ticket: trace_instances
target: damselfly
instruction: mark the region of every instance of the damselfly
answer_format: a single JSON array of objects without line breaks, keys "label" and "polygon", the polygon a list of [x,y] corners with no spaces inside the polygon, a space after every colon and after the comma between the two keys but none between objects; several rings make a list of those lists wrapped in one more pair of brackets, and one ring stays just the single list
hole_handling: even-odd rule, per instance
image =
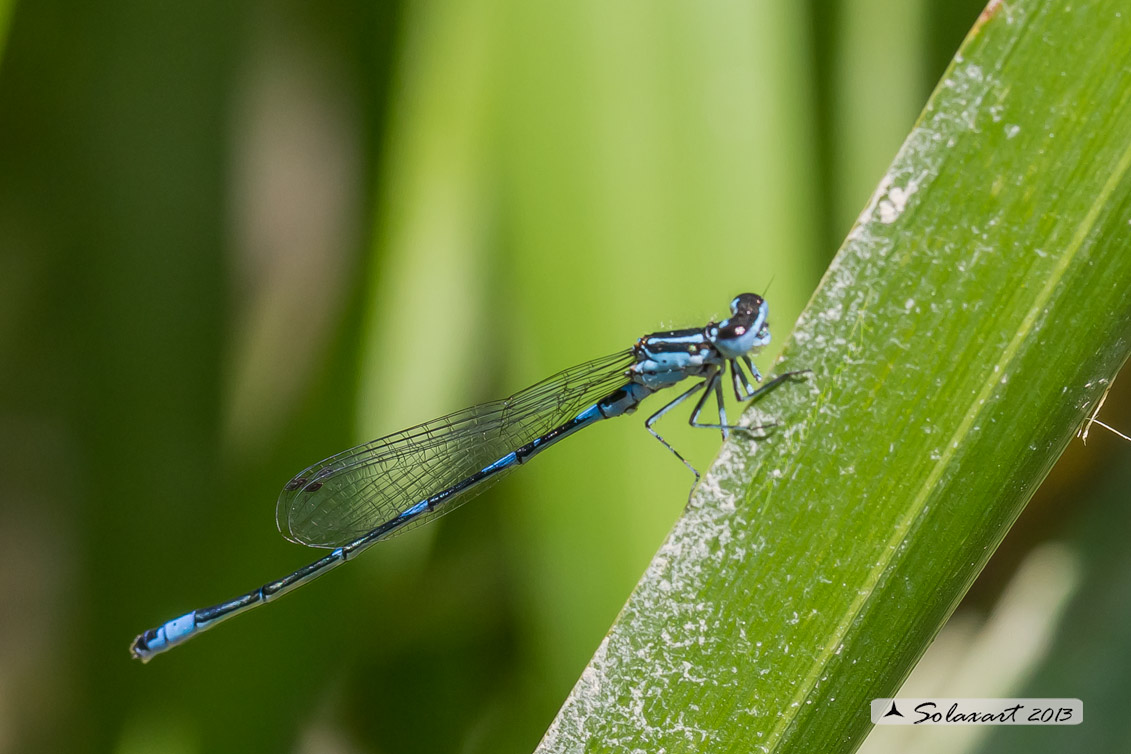
[{"label": "damselfly", "polygon": [[[278,528],[287,539],[313,547],[332,548],[327,555],[305,567],[236,598],[211,607],[195,610],[137,636],[131,647],[132,656],[145,661],[228,619],[284,595],[348,560],[375,543],[448,512],[551,445],[595,422],[633,412],[647,396],[690,378],[698,382],[647,418],[644,426],[699,477],[698,472],[652,427],[658,419],[702,391],[689,417],[691,426],[720,429],[725,440],[728,430],[743,428],[728,424],[723,399],[727,368],[737,400],[748,401],[801,372],[784,373],[756,390],[751,380],[762,381],[749,356],[770,341],[767,304],[760,295],[744,293],[732,300],[730,318],[698,328],[655,333],[640,338],[632,348],[567,369],[504,400],[481,404],[344,451],[304,470],[285,485],[275,508]],[[718,424],[698,421],[710,396],[718,403]]]}]

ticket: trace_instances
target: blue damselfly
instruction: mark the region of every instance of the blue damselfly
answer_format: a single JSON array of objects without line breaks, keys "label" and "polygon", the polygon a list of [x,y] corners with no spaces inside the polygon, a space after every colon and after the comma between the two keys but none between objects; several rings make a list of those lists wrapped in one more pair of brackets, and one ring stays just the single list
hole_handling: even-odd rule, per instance
[{"label": "blue damselfly", "polygon": [[[572,367],[500,401],[481,404],[381,438],[340,453],[311,466],[287,482],[277,502],[276,517],[280,532],[289,540],[314,547],[333,548],[326,556],[284,577],[231,600],[185,614],[137,636],[131,647],[133,657],[146,661],[227,619],[282,596],[350,559],[377,542],[450,511],[553,444],[591,424],[634,411],[647,396],[690,378],[698,381],[644,421],[648,430],[699,477],[698,473],[653,427],[656,421],[678,405],[702,392],[690,414],[690,425],[727,431],[744,428],[728,424],[722,395],[728,367],[736,399],[747,402],[801,371],[784,373],[756,390],[751,380],[763,380],[749,356],[770,342],[767,304],[761,296],[745,292],[732,300],[730,318],[698,328],[655,333],[643,337],[630,349]],[[711,395],[718,404],[718,424],[698,421]]]}]

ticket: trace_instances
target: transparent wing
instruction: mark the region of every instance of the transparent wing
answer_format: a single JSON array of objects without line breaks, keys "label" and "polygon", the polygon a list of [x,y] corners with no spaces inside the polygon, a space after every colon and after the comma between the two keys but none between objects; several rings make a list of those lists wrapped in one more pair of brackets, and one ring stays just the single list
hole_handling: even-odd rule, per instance
[{"label": "transparent wing", "polygon": [[[326,459],[304,470],[287,484],[278,499],[276,517],[280,532],[291,541],[317,547],[337,547],[352,541],[436,493],[446,490],[521,446],[576,416],[582,410],[626,383],[626,370],[632,361],[631,351],[624,351],[567,369],[503,400],[481,404],[371,441]],[[404,531],[454,509],[507,472],[501,472],[446,499],[443,504],[397,531]]]}]

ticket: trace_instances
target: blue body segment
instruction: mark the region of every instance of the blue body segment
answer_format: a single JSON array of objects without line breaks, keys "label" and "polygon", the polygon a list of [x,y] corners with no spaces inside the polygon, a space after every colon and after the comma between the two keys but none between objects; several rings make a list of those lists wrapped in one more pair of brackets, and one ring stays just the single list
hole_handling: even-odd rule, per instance
[{"label": "blue body segment", "polygon": [[[682,457],[651,428],[658,418],[700,390],[704,391],[691,414],[690,424],[728,431],[723,405],[722,384],[729,365],[736,398],[747,401],[796,373],[785,373],[756,391],[743,369],[743,363],[755,381],[762,381],[748,355],[769,342],[768,307],[760,295],[742,294],[731,301],[731,318],[699,328],[657,333],[641,338],[632,349],[570,368],[506,399],[478,405],[339,453],[303,471],[286,484],[276,506],[278,528],[287,538],[310,546],[331,548],[325,556],[292,573],[231,600],[179,616],[136,637],[131,647],[132,656],[144,662],[224,621],[292,591],[349,560],[374,544],[450,511],[552,445],[594,423],[635,411],[647,396],[690,378],[702,379],[644,422],[651,433],[682,461]],[[713,394],[718,402],[720,424],[699,424],[698,418],[707,398]]]}]

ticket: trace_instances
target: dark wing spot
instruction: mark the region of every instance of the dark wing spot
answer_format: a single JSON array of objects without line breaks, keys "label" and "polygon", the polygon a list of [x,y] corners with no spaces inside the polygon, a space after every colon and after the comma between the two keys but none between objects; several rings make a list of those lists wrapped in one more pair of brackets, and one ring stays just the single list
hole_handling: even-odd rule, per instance
[{"label": "dark wing spot", "polygon": [[293,491],[298,489],[308,482],[305,477],[298,477],[293,479],[285,485],[284,490],[287,491]]},{"label": "dark wing spot", "polygon": [[313,492],[319,490],[324,484],[320,481],[315,481],[304,488],[304,492]]}]

